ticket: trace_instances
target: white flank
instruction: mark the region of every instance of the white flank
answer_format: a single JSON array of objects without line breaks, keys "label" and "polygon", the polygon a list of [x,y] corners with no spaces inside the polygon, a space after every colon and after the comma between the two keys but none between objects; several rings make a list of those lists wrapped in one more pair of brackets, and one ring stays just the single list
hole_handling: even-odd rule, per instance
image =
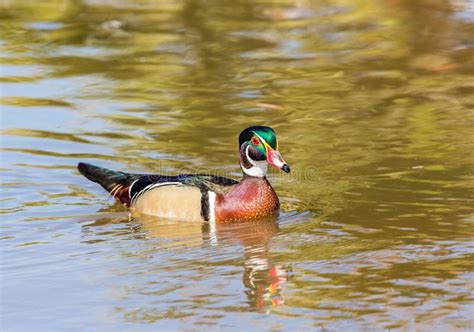
[{"label": "white flank", "polygon": [[212,191],[208,191],[209,209],[209,215],[210,235],[210,241],[211,245],[217,245],[216,225],[215,210],[216,193]]}]

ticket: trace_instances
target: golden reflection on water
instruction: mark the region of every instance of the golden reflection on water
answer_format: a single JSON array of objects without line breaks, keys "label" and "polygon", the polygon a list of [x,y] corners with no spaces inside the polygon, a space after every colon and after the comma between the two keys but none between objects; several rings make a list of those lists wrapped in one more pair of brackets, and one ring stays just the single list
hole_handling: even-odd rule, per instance
[{"label": "golden reflection on water", "polygon": [[[472,237],[474,172],[473,107],[473,7],[469,1],[278,1],[157,1],[46,0],[0,2],[0,146],[2,278],[1,324],[12,330],[26,330],[40,326],[53,331],[81,325],[86,329],[167,329],[200,328],[365,330],[370,329],[455,330],[472,328]],[[76,162],[85,161],[121,170],[158,173],[205,172],[238,178],[237,136],[243,128],[258,123],[275,127],[283,154],[292,167],[292,175],[270,173],[269,178],[281,198],[283,214],[276,222],[218,227],[212,231],[204,225],[171,223],[162,220],[128,219],[126,209],[113,203],[98,187],[77,175]]]}]

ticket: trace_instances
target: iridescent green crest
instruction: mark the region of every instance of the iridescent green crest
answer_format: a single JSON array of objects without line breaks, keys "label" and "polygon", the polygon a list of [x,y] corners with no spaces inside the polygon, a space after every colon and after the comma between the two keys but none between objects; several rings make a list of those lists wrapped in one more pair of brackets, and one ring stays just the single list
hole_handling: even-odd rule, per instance
[{"label": "iridescent green crest", "polygon": [[[246,129],[240,134],[239,139],[239,143],[240,147],[244,143],[252,140],[252,137],[256,136],[263,140],[273,149],[278,150],[278,144],[274,130],[272,128],[264,126],[253,126]],[[264,148],[263,143],[262,146]]]}]

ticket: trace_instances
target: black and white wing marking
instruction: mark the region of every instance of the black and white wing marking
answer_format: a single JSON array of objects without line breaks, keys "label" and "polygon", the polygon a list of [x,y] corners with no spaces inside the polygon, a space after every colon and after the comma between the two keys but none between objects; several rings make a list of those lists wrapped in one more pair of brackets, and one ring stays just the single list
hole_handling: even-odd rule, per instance
[{"label": "black and white wing marking", "polygon": [[130,199],[136,201],[137,195],[141,195],[145,192],[154,188],[162,186],[177,185],[184,185],[196,187],[204,191],[212,190],[213,191],[236,184],[238,182],[232,179],[216,176],[201,174],[184,174],[175,176],[157,175],[142,175],[130,185],[129,191]]},{"label": "black and white wing marking", "polygon": [[140,178],[132,183],[129,189],[129,194],[130,198],[131,206],[135,205],[138,199],[147,192],[151,190],[159,187],[172,186],[183,186],[183,183],[176,181],[150,181],[150,179],[144,178]]}]

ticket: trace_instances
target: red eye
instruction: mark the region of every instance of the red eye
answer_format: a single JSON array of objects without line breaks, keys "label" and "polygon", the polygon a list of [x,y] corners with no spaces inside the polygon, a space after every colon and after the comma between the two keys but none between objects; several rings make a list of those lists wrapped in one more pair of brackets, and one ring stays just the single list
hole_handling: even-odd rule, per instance
[{"label": "red eye", "polygon": [[260,144],[260,140],[256,137],[252,137],[251,142],[252,144],[257,146],[258,145]]}]

